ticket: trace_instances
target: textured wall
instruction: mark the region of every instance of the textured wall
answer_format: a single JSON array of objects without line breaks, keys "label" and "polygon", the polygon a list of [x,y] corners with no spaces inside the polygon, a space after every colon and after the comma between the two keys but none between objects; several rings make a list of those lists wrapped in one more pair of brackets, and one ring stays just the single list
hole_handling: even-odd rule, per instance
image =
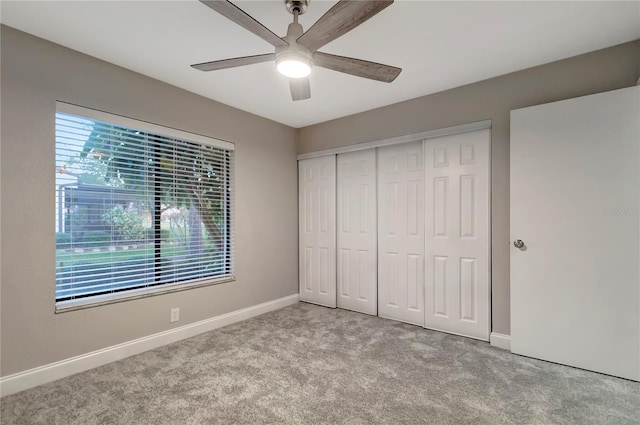
[{"label": "textured wall", "polygon": [[[297,293],[297,201],[296,130],[229,107],[113,65],[3,26],[1,34],[1,102],[2,112],[1,201],[2,205],[1,334],[2,376],[60,360],[278,298]],[[55,232],[54,157],[54,117],[56,100],[67,102],[234,142],[236,146],[236,282],[224,284],[54,315]],[[181,307],[181,322],[169,324],[170,307]]]},{"label": "textured wall", "polygon": [[493,332],[510,334],[509,256],[510,252],[509,217],[509,112],[514,109],[631,86],[635,84],[640,74],[640,41],[636,41],[525,70],[362,113],[303,128],[299,136],[299,153],[304,153],[404,135],[488,119],[492,119],[492,310]]}]

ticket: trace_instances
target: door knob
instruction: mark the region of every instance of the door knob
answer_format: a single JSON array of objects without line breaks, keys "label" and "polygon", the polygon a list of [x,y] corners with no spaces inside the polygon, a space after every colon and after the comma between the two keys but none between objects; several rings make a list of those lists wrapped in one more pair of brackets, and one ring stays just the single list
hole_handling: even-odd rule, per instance
[{"label": "door knob", "polygon": [[513,244],[514,246],[519,249],[523,248],[525,245],[523,241],[519,239],[518,239],[513,242]]}]

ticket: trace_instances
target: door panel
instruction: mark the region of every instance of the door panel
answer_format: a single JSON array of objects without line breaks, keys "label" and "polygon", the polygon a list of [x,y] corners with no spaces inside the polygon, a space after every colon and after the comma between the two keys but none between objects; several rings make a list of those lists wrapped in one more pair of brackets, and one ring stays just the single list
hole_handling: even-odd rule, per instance
[{"label": "door panel", "polygon": [[331,307],[336,307],[336,161],[335,155],[299,160],[299,260],[300,300]]},{"label": "door panel", "polygon": [[490,324],[489,205],[490,129],[425,140],[425,198],[426,202],[425,241],[425,327],[484,340],[489,340]]},{"label": "door panel", "polygon": [[517,110],[511,112],[511,237],[525,241],[522,250],[511,246],[511,288],[512,352],[640,381],[640,153],[640,87],[625,89]]},{"label": "door panel", "polygon": [[379,148],[378,153],[378,275],[379,279],[378,298],[378,314],[383,317],[420,325],[424,324],[424,178],[422,141]]},{"label": "door panel", "polygon": [[377,279],[376,172],[375,149],[339,154],[337,158],[338,180],[338,253],[338,288],[337,303],[338,307],[374,315],[377,315]]}]

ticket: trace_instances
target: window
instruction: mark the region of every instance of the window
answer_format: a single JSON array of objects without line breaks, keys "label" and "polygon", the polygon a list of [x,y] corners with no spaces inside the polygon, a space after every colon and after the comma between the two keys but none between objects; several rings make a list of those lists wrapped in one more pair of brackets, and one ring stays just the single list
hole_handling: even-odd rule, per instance
[{"label": "window", "polygon": [[59,102],[56,117],[56,308],[60,310],[230,280],[233,276],[233,144],[152,124],[65,104]]}]

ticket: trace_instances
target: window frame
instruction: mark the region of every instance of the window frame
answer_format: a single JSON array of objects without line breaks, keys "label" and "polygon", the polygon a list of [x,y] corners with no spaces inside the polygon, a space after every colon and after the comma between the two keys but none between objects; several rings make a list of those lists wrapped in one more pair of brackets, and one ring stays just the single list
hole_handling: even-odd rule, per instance
[{"label": "window frame", "polygon": [[[56,100],[56,113],[63,113],[133,129],[162,136],[214,147],[230,151],[229,176],[229,185],[231,189],[226,210],[229,217],[225,224],[229,232],[226,249],[229,257],[228,266],[230,272],[221,277],[205,277],[165,283],[139,288],[134,288],[112,293],[86,296],[81,298],[59,301],[54,297],[55,313],[77,310],[164,294],[235,281],[235,191],[235,143],[148,122],[84,107]],[[54,192],[57,197],[57,185],[56,189]]]}]

